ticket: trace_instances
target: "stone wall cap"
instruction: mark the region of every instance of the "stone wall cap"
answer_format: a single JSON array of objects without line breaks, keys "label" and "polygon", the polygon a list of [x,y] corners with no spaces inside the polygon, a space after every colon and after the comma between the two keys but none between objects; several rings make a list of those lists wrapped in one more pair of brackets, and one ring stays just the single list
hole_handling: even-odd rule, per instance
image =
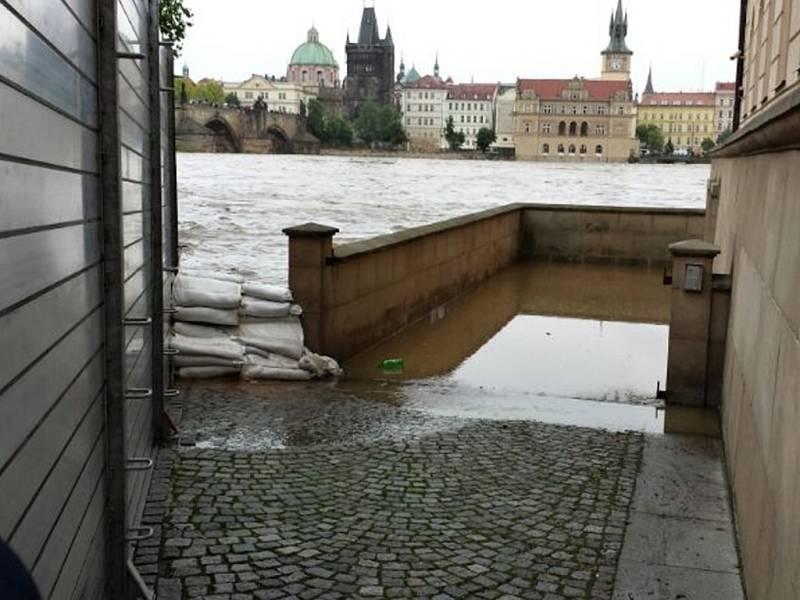
[{"label": "stone wall cap", "polygon": [[697,239],[691,239],[674,243],[669,245],[669,249],[672,255],[677,256],[715,257],[722,252],[720,248],[709,242]]},{"label": "stone wall cap", "polygon": [[322,238],[331,237],[340,231],[338,228],[310,222],[308,223],[283,229],[282,232],[289,237],[306,238]]}]

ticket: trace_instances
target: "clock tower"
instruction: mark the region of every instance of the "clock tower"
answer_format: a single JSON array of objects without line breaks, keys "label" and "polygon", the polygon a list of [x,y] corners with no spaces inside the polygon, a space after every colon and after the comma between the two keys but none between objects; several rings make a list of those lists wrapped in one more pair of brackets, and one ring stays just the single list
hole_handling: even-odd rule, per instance
[{"label": "clock tower", "polygon": [[629,80],[631,71],[631,59],[633,52],[627,47],[625,39],[627,34],[628,25],[627,12],[623,12],[622,0],[618,0],[616,11],[611,17],[609,29],[610,41],[606,49],[602,51],[602,71],[601,78],[605,80]]}]

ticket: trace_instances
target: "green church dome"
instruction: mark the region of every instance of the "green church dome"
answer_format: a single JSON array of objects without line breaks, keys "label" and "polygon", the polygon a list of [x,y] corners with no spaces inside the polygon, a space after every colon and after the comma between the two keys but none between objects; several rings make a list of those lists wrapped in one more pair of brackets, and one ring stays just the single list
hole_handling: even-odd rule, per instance
[{"label": "green church dome", "polygon": [[413,65],[411,69],[407,74],[405,80],[406,83],[413,83],[420,79],[420,75]]},{"label": "green church dome", "polygon": [[308,41],[300,45],[294,52],[290,61],[290,65],[305,65],[324,66],[339,67],[331,51],[323,44],[319,42],[319,36],[316,29],[312,27],[308,34]]}]

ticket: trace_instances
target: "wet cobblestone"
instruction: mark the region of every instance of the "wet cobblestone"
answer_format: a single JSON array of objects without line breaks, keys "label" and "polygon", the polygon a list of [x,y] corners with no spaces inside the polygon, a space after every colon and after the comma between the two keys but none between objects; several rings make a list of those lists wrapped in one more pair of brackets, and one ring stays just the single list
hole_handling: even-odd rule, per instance
[{"label": "wet cobblestone", "polygon": [[355,439],[341,444],[325,442],[254,452],[196,448],[162,451],[144,520],[160,524],[154,541],[137,549],[137,563],[146,569],[146,578],[158,588],[160,600],[175,598],[452,598],[609,599],[642,447],[642,436],[528,422],[448,421],[446,427],[417,430],[402,439]]}]

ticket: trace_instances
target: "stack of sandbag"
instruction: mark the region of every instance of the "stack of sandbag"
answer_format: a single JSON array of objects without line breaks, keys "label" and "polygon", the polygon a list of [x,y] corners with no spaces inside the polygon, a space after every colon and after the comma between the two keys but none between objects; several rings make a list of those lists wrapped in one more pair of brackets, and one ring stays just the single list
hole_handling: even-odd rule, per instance
[{"label": "stack of sandbag", "polygon": [[239,320],[239,309],[241,302],[242,287],[240,282],[207,277],[188,275],[181,273],[175,279],[173,286],[173,293],[176,312],[175,317],[176,321],[236,327]]},{"label": "stack of sandbag", "polygon": [[171,347],[178,352],[175,361],[180,378],[209,378],[237,375],[249,380],[277,380],[300,381],[342,374],[335,360],[313,354],[305,348],[302,325],[299,317],[303,313],[301,307],[293,303],[291,291],[282,287],[257,283],[248,283],[234,276],[182,271],[176,278],[173,287],[175,318]]}]

